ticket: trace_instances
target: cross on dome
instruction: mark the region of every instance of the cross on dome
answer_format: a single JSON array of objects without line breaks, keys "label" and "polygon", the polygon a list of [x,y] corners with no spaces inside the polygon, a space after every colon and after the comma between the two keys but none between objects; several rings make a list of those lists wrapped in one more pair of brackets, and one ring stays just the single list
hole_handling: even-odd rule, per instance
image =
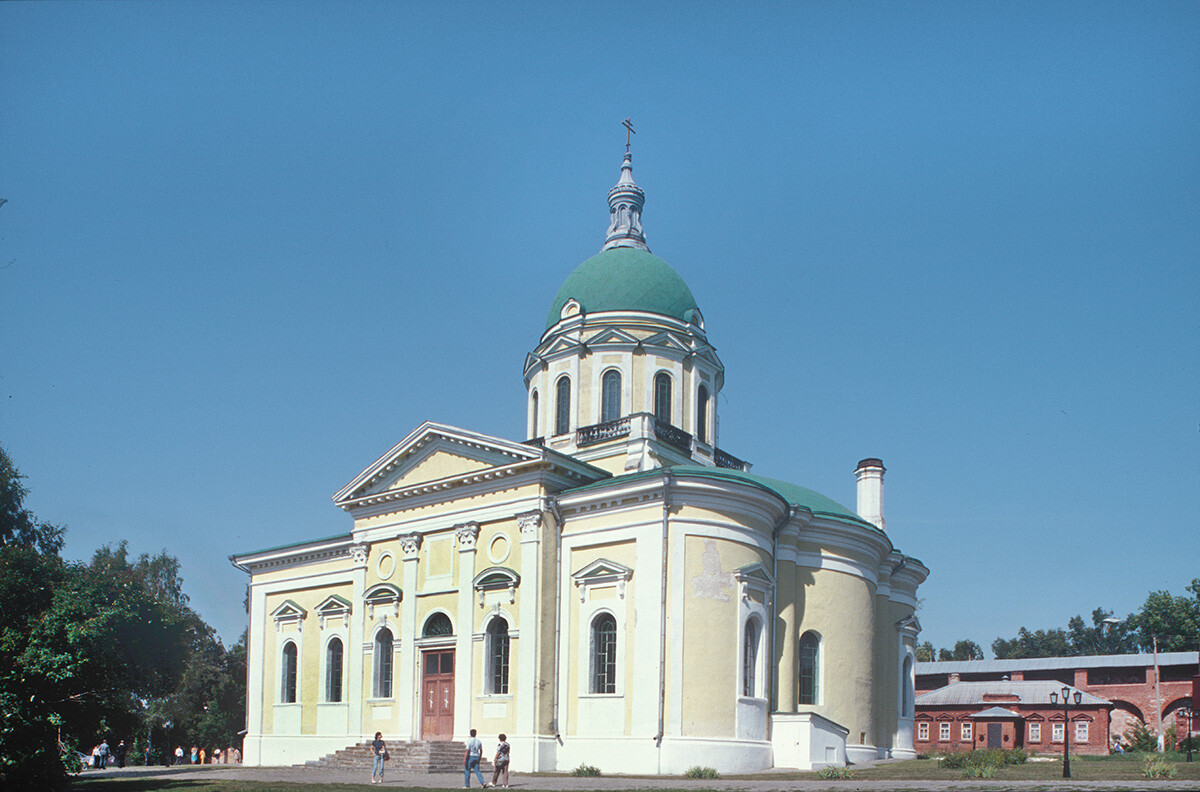
[{"label": "cross on dome", "polygon": [[644,193],[633,180],[630,147],[630,135],[635,134],[630,117],[621,122],[627,131],[626,149],[619,179],[616,185],[609,191],[610,224],[602,251],[623,247],[629,247],[648,251],[641,223],[641,214],[645,199]]}]

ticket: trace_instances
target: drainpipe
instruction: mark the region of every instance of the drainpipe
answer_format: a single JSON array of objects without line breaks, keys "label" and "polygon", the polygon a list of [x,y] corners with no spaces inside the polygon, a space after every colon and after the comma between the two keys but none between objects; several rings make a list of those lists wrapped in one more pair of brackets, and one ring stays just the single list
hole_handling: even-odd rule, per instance
[{"label": "drainpipe", "polygon": [[560,673],[561,658],[560,643],[561,621],[560,622],[562,573],[561,560],[561,544],[562,518],[557,501],[553,495],[546,498],[547,505],[555,520],[555,528],[554,532],[556,560],[554,626],[554,651],[555,661],[554,665],[552,721],[555,741],[561,746],[562,742],[559,723]]},{"label": "drainpipe", "polygon": [[[654,738],[657,748],[661,747],[665,729],[665,655],[667,600],[668,566],[669,488],[673,478],[669,469],[664,467],[661,545],[663,549],[663,559],[660,590],[660,626],[659,671],[658,724],[658,731]],[[657,754],[658,770],[661,774],[661,751]]]}]

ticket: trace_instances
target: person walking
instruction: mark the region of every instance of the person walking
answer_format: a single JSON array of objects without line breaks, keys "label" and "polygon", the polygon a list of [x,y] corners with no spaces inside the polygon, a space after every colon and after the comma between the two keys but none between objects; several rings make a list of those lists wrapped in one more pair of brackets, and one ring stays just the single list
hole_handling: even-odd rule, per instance
[{"label": "person walking", "polygon": [[490,786],[495,789],[498,785],[502,777],[504,789],[509,787],[509,773],[510,747],[506,740],[506,736],[503,732],[498,735],[499,741],[494,759],[494,769],[493,776]]},{"label": "person walking", "polygon": [[109,758],[110,750],[106,739],[103,738],[98,748],[99,752],[100,762],[102,768],[106,768],[109,763]]},{"label": "person walking", "polygon": [[179,765],[183,764],[184,754],[183,747],[180,745],[176,747],[174,753],[175,759],[174,764]]},{"label": "person walking", "polygon": [[472,728],[469,732],[470,737],[466,744],[464,767],[464,788],[470,788],[470,779],[472,770],[474,771],[481,787],[487,787],[480,770],[480,764],[482,756],[482,743],[477,737],[477,730]]},{"label": "person walking", "polygon": [[373,755],[373,762],[371,779],[371,783],[381,783],[383,779],[385,763],[389,756],[384,740],[383,742],[381,732],[376,732],[373,740],[371,744]]},{"label": "person walking", "polygon": [[124,768],[126,759],[127,747],[123,739],[121,740],[115,750],[117,768]]}]

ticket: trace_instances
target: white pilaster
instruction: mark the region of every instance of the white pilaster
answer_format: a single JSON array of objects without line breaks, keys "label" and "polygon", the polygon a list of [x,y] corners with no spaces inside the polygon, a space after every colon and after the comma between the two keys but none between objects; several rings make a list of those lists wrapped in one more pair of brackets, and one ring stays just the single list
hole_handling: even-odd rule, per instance
[{"label": "white pilaster", "polygon": [[351,556],[353,565],[351,611],[347,616],[349,623],[349,636],[345,654],[347,661],[347,678],[350,688],[346,697],[349,707],[348,723],[351,734],[346,736],[358,738],[364,733],[362,688],[364,655],[361,648],[364,642],[364,627],[363,600],[365,592],[367,553],[370,545],[360,544],[352,547]]},{"label": "white pilaster", "polygon": [[[539,510],[517,515],[520,534],[520,565],[521,587],[517,626],[520,632],[515,678],[509,686],[516,693],[515,734],[532,736],[537,733],[536,715],[538,694],[537,675],[537,662],[540,637],[538,611],[541,587],[539,572],[543,515]],[[534,770],[544,769],[534,765],[535,755],[533,741],[527,739],[530,748],[528,756],[523,757],[527,766]]]},{"label": "white pilaster", "polygon": [[250,596],[249,635],[247,659],[248,677],[247,727],[248,731],[243,747],[245,763],[251,765],[261,764],[261,740],[263,732],[263,698],[265,659],[265,644],[266,595],[262,586],[252,586]]},{"label": "white pilaster", "polygon": [[473,583],[479,525],[473,521],[456,526],[456,538],[459,546],[458,593],[456,635],[454,727],[456,738],[465,740],[470,727],[473,700],[475,693],[473,661],[473,636],[474,630],[473,607]]},{"label": "white pilaster", "polygon": [[420,680],[417,676],[417,660],[415,643],[416,633],[416,593],[419,551],[422,541],[421,533],[413,533],[401,538],[401,547],[404,555],[402,577],[402,594],[400,623],[396,639],[400,646],[399,674],[395,682],[395,694],[398,708],[399,740],[415,740],[419,734],[416,727],[415,703],[421,694]]}]

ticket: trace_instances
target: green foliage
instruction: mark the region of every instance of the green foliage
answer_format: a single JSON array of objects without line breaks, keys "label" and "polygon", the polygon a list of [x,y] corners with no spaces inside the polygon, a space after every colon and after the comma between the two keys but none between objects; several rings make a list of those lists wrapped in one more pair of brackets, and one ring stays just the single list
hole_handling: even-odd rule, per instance
[{"label": "green foliage", "polygon": [[1187,588],[1191,596],[1173,596],[1165,590],[1151,592],[1140,610],[1131,620],[1136,631],[1138,643],[1142,651],[1151,651],[1154,646],[1154,635],[1158,638],[1158,651],[1194,651],[1196,647],[1196,637],[1200,632],[1200,578],[1195,578]]},{"label": "green foliage", "polygon": [[962,778],[992,778],[996,777],[998,770],[998,766],[991,764],[983,764],[979,765],[969,765],[962,770]]},{"label": "green foliage", "polygon": [[712,779],[716,779],[720,777],[716,769],[711,767],[693,766],[684,773],[685,777],[689,778]]},{"label": "green foliage", "polygon": [[582,762],[579,766],[571,771],[571,776],[584,777],[598,777],[602,775],[600,769],[594,766],[588,765]]},{"label": "green foliage", "polygon": [[[981,749],[961,751],[948,754],[939,760],[939,767],[946,769],[963,769],[989,767],[996,768],[1007,765],[1024,764],[1027,760],[1027,753],[1022,749]],[[985,777],[983,776],[963,776],[967,777]]]},{"label": "green foliage", "polygon": [[21,476],[0,447],[0,788],[55,790],[64,787],[67,771],[77,771],[73,748],[88,749],[106,737],[112,745],[125,738],[135,760],[134,739],[169,718],[187,729],[174,734],[204,745],[237,745],[245,709],[245,643],[226,652],[208,625],[186,606],[178,560],[164,553],[131,561],[125,543],[99,548],[90,564],[66,563],[58,555],[63,530],[38,521],[21,505],[27,491],[19,484]]},{"label": "green foliage", "polygon": [[[1158,742],[1157,733],[1146,725],[1140,722],[1136,722],[1127,728],[1122,737],[1127,752],[1158,752]],[[1164,731],[1164,744],[1169,748],[1174,746],[1176,741],[1176,725],[1171,723]]]},{"label": "green foliage", "polygon": [[1141,772],[1143,776],[1149,779],[1167,779],[1174,778],[1177,772],[1175,766],[1160,754],[1152,753],[1145,756],[1142,761]]},{"label": "green foliage", "polygon": [[934,647],[930,641],[925,641],[917,645],[916,650],[916,658],[917,662],[931,662],[937,659]]},{"label": "green foliage", "polygon": [[852,779],[854,776],[854,772],[849,767],[830,765],[823,768],[817,772],[817,776],[824,780],[839,780]]},{"label": "green foliage", "polygon": [[984,655],[982,650],[976,642],[969,640],[960,640],[955,643],[953,650],[943,649],[938,649],[938,661],[955,661],[978,660],[984,659]]}]

